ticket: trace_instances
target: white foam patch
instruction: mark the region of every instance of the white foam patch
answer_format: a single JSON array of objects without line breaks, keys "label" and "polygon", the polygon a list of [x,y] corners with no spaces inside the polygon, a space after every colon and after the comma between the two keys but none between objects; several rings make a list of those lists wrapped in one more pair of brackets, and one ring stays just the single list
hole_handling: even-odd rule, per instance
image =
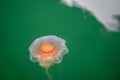
[{"label": "white foam patch", "polygon": [[68,5],[70,7],[75,7],[73,6],[80,8],[82,8],[88,10],[93,13],[93,14],[98,20],[99,21],[109,30],[112,31],[119,31],[119,27],[120,27],[118,20],[114,17],[116,16],[120,16],[120,0],[62,0],[62,3]]}]

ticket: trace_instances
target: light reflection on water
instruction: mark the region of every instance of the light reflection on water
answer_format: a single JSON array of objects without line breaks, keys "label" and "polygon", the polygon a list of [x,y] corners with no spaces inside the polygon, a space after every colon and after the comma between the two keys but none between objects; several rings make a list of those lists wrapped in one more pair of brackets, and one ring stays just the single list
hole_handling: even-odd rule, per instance
[{"label": "light reflection on water", "polygon": [[74,7],[82,8],[86,10],[88,10],[93,13],[94,16],[102,23],[103,23],[106,28],[111,31],[119,31],[120,25],[119,26],[119,22],[116,17],[117,16],[119,16],[120,14],[120,0],[91,0],[93,1],[89,0],[62,0],[62,3],[67,5],[71,7],[76,6]]}]

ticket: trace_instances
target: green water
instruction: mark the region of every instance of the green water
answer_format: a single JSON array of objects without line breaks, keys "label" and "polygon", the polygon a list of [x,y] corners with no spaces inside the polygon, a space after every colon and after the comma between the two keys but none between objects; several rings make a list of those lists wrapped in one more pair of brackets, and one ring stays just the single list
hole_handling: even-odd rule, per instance
[{"label": "green water", "polygon": [[64,5],[60,4],[60,0],[7,0],[3,0],[0,2],[1,4],[1,14],[0,33],[1,37],[0,42],[1,46],[0,47],[0,80],[48,80],[45,70],[42,68],[36,63],[31,62],[29,59],[29,54],[28,49],[31,43],[38,37],[47,35],[52,34],[52,35],[56,35],[63,38],[67,41],[67,45],[69,49],[69,53],[68,54],[64,56],[62,63],[53,65],[49,70],[49,72],[51,75],[53,80],[120,80],[120,32],[110,32],[106,30],[102,24],[97,21],[95,17],[91,15],[88,11],[85,11],[81,9],[74,8],[70,8]]}]

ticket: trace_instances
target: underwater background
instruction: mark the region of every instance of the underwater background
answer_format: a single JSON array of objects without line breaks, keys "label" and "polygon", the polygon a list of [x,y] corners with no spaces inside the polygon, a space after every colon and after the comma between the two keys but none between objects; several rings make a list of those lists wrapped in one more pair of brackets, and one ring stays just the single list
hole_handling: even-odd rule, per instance
[{"label": "underwater background", "polygon": [[37,38],[42,36],[51,35],[55,35],[60,37],[66,40],[66,44],[69,49],[69,53],[64,56],[63,59],[62,63],[53,65],[49,68],[49,72],[52,77],[52,80],[120,80],[120,32],[111,32],[105,29],[103,24],[102,24],[89,12],[82,9],[74,8],[76,7],[70,8],[60,3],[60,0],[2,0],[0,1],[1,5],[1,10],[0,37],[1,35],[0,44],[0,80],[48,80],[45,69],[41,67],[38,63],[34,63],[30,61],[29,57],[30,57],[28,49],[32,42]]}]

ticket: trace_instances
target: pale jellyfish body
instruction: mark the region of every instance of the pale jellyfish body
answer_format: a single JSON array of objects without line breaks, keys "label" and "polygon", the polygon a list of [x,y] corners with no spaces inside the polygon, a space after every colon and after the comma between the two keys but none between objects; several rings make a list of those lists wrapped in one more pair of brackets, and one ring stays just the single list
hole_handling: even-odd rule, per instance
[{"label": "pale jellyfish body", "polygon": [[68,49],[65,44],[67,42],[63,39],[53,35],[48,35],[50,36],[45,36],[38,38],[31,44],[29,48],[30,54],[30,60],[34,62],[38,62],[42,67],[48,68],[55,63],[60,63],[62,60],[63,54],[64,56],[67,52],[68,54]]}]

